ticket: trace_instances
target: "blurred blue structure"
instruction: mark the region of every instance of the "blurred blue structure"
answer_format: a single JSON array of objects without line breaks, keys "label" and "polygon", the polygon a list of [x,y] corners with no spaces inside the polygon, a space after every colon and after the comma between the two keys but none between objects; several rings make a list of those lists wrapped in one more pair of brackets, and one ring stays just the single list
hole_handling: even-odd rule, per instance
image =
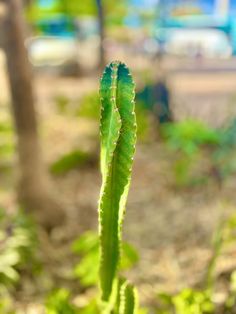
[{"label": "blurred blue structure", "polygon": [[36,12],[34,16],[34,24],[39,31],[43,35],[49,36],[68,37],[74,37],[76,34],[76,28],[74,18],[67,13],[64,4],[59,0],[36,0],[33,5],[34,12]]},{"label": "blurred blue structure", "polygon": [[42,9],[43,8],[47,8],[46,9],[50,8],[56,4],[54,3],[58,2],[54,0],[38,0],[39,7],[40,5]]},{"label": "blurred blue structure", "polygon": [[41,19],[35,23],[36,27],[43,33],[43,35],[53,36],[64,37],[75,37],[76,33],[76,29],[75,27],[74,20],[71,18],[65,15],[61,14],[62,15],[57,15],[52,18],[47,18]]},{"label": "blurred blue structure", "polygon": [[233,54],[236,55],[236,22],[235,18],[236,12],[236,0],[195,0],[190,1],[180,0],[159,0],[157,5],[158,11],[158,18],[155,25],[156,33],[158,40],[161,44],[167,40],[166,35],[167,37],[168,30],[179,28],[192,29],[217,29],[224,32],[230,40],[232,48]]}]

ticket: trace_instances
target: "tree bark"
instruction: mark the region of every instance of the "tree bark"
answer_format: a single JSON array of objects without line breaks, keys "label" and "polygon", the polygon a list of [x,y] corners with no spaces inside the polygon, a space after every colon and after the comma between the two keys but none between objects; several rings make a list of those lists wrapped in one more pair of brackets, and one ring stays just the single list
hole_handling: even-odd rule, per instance
[{"label": "tree bark", "polygon": [[3,19],[2,26],[4,36],[3,41],[3,45],[6,55],[8,73],[12,102],[12,107],[13,115],[17,137],[18,145],[19,169],[20,173],[18,194],[20,202],[27,211],[33,214],[37,221],[47,228],[51,228],[60,223],[64,217],[64,213],[60,205],[52,195],[52,187],[47,172],[43,163],[42,158],[38,135],[36,115],[34,104],[34,98],[31,68],[28,60],[27,53],[24,43],[24,24],[22,14],[22,4],[20,0],[5,0],[6,8],[6,13]]},{"label": "tree bark", "polygon": [[104,11],[104,7],[102,1],[104,0],[96,0],[97,10],[98,16],[99,32],[100,40],[99,59],[99,69],[103,69],[104,68],[106,64],[105,57],[104,42],[105,34],[105,30]]}]

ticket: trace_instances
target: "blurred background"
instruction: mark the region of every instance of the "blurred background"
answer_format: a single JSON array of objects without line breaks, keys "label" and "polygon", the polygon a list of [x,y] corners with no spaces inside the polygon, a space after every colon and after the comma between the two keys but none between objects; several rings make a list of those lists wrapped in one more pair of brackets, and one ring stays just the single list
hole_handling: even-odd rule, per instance
[{"label": "blurred background", "polygon": [[0,312],[4,314],[53,314],[98,313],[95,301],[98,263],[97,204],[101,182],[99,168],[99,80],[106,64],[114,60],[122,60],[130,68],[136,83],[136,110],[138,126],[138,139],[124,229],[125,253],[122,262],[122,271],[138,288],[142,313],[169,314],[236,314],[236,56],[236,0],[122,0],[118,1],[100,0],[0,0],[0,241]]}]

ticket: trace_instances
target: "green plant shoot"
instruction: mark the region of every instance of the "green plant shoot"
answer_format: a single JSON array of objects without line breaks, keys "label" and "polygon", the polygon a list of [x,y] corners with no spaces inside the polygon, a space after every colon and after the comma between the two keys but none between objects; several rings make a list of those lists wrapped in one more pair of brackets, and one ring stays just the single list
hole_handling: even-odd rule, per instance
[{"label": "green plant shoot", "polygon": [[101,80],[100,90],[101,104],[101,122],[100,126],[101,144],[101,162],[102,184],[99,203],[99,224],[100,246],[100,283],[103,301],[108,301],[111,295],[113,286],[116,281],[121,252],[121,231],[125,208],[131,177],[131,171],[135,149],[136,137],[136,119],[134,109],[135,104],[134,99],[135,95],[133,79],[126,65],[118,61],[114,61],[106,67]]},{"label": "green plant shoot", "polygon": [[136,288],[135,288],[130,284],[126,281],[121,287],[120,292],[120,305],[119,314],[129,314],[136,313],[138,308],[138,300]]}]

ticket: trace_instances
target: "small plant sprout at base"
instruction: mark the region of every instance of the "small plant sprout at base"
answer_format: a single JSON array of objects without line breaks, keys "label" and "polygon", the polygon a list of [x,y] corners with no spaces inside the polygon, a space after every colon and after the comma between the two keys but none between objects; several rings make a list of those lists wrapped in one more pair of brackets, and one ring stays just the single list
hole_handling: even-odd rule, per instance
[{"label": "small plant sprout at base", "polygon": [[101,104],[101,121],[100,125],[101,145],[101,163],[102,183],[99,204],[99,225],[100,247],[100,273],[99,271],[102,304],[104,309],[104,313],[110,312],[124,314],[131,314],[137,312],[137,300],[136,291],[132,285],[126,282],[121,285],[118,273],[122,249],[122,225],[131,177],[131,172],[136,140],[136,118],[134,109],[135,105],[134,100],[135,95],[133,79],[126,65],[118,61],[113,61],[106,67],[101,80],[100,90]]}]

